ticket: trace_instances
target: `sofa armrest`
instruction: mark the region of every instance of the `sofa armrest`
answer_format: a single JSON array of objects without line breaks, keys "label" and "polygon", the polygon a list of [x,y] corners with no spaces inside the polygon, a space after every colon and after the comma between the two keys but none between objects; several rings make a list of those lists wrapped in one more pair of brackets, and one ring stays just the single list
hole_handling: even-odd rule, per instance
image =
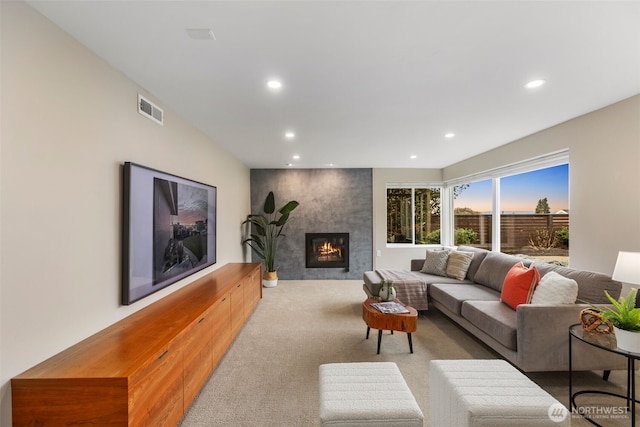
[{"label": "sofa armrest", "polygon": [[412,259],[411,262],[410,270],[413,271],[420,271],[424,265],[425,261],[425,259]]},{"label": "sofa armrest", "polygon": [[[569,360],[569,326],[580,322],[580,311],[590,306],[583,304],[543,305],[524,304],[517,307],[517,356],[521,367],[526,371],[538,371],[545,366],[554,366],[560,368],[554,370],[568,370]],[[622,369],[626,367],[626,361],[622,358],[574,339],[573,344],[573,369],[578,370],[599,370]]]}]

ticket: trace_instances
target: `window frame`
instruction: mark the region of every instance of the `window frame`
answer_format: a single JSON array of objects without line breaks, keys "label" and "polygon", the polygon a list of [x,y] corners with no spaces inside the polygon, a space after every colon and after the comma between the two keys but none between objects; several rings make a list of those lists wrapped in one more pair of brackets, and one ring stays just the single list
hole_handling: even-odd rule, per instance
[{"label": "window frame", "polygon": [[[499,179],[491,179],[487,178],[483,179],[475,179],[461,183],[464,184],[471,184],[479,182],[490,181],[491,183],[491,231],[492,229],[491,237],[492,241],[491,243],[493,246],[493,240],[496,236],[494,232],[496,228],[496,224],[494,221],[495,204],[496,199],[495,195],[499,193]],[[455,203],[454,190],[456,186],[461,184],[456,184],[448,187],[451,205],[450,220],[451,222],[450,227],[451,233],[448,242],[453,243],[449,246],[457,246],[455,242],[455,231],[456,227],[455,210]]]},{"label": "window frame", "polygon": [[[386,225],[388,222],[388,189],[411,189],[411,217],[412,221],[411,225],[413,230],[411,243],[391,243],[385,240],[386,248],[415,248],[438,247],[443,245],[443,219],[445,215],[443,208],[445,197],[445,187],[442,182],[408,182],[406,183],[395,182],[391,183],[387,183],[385,189],[385,236],[388,232]],[[416,244],[415,239],[416,214],[415,209],[415,189],[428,189],[440,189],[440,218],[441,244]]]},{"label": "window frame", "polygon": [[454,234],[453,203],[453,188],[457,185],[492,179],[492,207],[493,211],[492,226],[492,251],[501,252],[501,247],[500,218],[501,214],[500,191],[500,179],[515,175],[566,164],[570,166],[568,149],[556,152],[528,160],[493,169],[487,171],[450,180],[444,182],[444,187],[448,189],[449,203],[451,207],[449,222],[447,225],[447,231],[441,230],[441,244],[444,246],[455,246],[453,239]]}]

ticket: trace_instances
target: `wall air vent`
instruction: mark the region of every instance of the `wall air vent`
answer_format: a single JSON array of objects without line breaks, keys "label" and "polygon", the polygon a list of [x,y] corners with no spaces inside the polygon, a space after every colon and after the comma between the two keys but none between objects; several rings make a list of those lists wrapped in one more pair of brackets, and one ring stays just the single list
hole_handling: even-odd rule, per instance
[{"label": "wall air vent", "polygon": [[143,95],[138,94],[138,112],[144,116],[152,120],[161,125],[163,125],[163,110],[142,96]]}]

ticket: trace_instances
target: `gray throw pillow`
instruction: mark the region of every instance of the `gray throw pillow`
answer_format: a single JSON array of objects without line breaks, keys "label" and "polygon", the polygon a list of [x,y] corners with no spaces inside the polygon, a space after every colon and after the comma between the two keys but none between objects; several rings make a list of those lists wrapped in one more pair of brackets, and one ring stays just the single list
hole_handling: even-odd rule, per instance
[{"label": "gray throw pillow", "polygon": [[457,251],[452,251],[449,255],[448,261],[446,269],[446,276],[454,278],[460,280],[464,280],[466,276],[468,269],[473,258],[474,254],[473,252]]},{"label": "gray throw pillow", "polygon": [[446,277],[446,269],[449,255],[449,251],[445,250],[427,250],[426,254],[426,258],[423,266],[420,272],[424,273],[436,275]]}]

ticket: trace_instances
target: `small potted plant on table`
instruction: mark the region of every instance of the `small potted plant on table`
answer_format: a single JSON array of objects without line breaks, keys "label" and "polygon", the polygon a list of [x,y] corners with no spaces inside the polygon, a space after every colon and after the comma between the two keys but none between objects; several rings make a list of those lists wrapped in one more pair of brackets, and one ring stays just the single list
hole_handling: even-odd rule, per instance
[{"label": "small potted plant on table", "polygon": [[618,347],[623,350],[636,353],[640,353],[640,308],[635,308],[637,289],[632,287],[628,294],[618,300],[614,299],[605,289],[605,294],[613,306],[605,308],[597,307],[593,307],[601,313],[603,320],[610,321],[613,325]]}]

